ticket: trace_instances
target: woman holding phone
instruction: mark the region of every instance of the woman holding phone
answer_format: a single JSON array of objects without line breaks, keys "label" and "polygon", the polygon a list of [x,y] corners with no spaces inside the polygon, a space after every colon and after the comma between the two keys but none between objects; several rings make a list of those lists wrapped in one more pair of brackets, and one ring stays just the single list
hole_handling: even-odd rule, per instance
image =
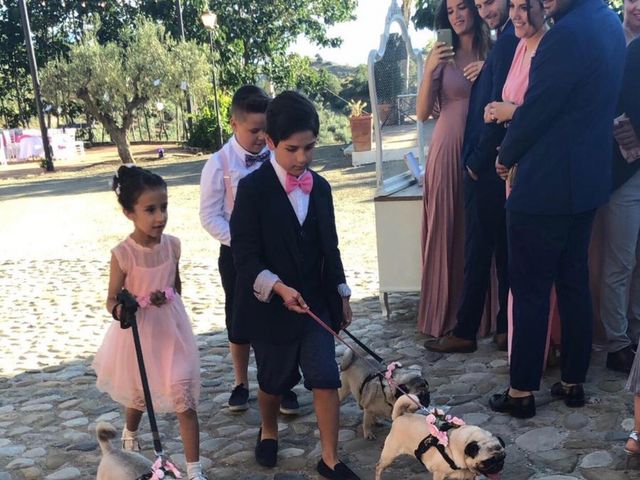
[{"label": "woman holding phone", "polygon": [[480,18],[473,0],[442,0],[436,11],[436,28],[450,30],[451,43],[447,42],[449,34],[441,34],[440,39],[431,50],[424,65],[424,72],[417,99],[417,116],[420,121],[425,121],[432,115],[437,118],[427,158],[423,197],[422,258],[422,284],[418,317],[418,327],[421,332],[438,337],[452,328],[456,320],[456,312],[462,287],[464,255],[464,211],[463,178],[460,159],[469,99],[472,83],[479,73],[489,46],[489,36],[485,25]]}]

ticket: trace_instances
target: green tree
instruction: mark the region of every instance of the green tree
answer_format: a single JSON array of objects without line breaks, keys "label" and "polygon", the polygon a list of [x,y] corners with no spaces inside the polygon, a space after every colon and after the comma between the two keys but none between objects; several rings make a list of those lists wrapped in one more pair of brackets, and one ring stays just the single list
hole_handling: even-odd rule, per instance
[{"label": "green tree", "polygon": [[[130,27],[124,27],[120,33],[121,44],[110,41],[104,44],[99,43],[95,33],[100,28],[87,29],[81,41],[71,46],[67,60],[61,56],[50,62],[42,72],[43,95],[52,99],[61,94],[66,100],[82,102],[87,113],[100,122],[116,145],[120,159],[125,163],[133,162],[129,146],[128,131],[132,125],[137,110],[142,108],[150,101],[180,95],[181,83],[187,80],[192,91],[208,89],[208,65],[206,55],[200,46],[192,44],[178,44],[166,35],[164,28],[156,22],[140,18]],[[94,18],[94,24],[99,27],[99,22]]]}]

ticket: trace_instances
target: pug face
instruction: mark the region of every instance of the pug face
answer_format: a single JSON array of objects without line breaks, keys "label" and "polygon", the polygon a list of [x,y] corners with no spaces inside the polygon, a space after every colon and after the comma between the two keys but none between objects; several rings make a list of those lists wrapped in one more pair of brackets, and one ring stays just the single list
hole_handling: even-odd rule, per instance
[{"label": "pug face", "polygon": [[393,381],[398,388],[395,389],[393,402],[405,393],[412,394],[418,397],[420,404],[425,407],[429,406],[430,402],[430,391],[428,382],[422,377],[422,373],[420,369],[411,367],[410,368],[398,367],[393,371]]},{"label": "pug face", "polygon": [[490,479],[495,479],[499,478],[499,473],[503,470],[506,454],[503,440],[482,429],[478,428],[469,437],[464,450],[465,462],[469,470],[477,474],[481,474]]}]

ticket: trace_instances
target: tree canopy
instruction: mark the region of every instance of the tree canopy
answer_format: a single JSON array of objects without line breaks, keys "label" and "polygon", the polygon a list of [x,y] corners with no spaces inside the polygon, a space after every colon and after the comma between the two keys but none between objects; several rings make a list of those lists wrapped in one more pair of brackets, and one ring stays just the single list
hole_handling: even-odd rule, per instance
[{"label": "tree canopy", "polygon": [[72,45],[66,58],[61,55],[49,62],[42,72],[42,86],[43,94],[49,103],[58,104],[71,101],[80,101],[90,115],[100,121],[118,148],[119,156],[124,163],[132,162],[127,135],[129,129],[132,125],[136,111],[152,100],[160,101],[182,96],[187,85],[194,96],[203,96],[209,88],[209,63],[205,49],[193,42],[177,42],[167,35],[163,26],[156,22],[141,17],[130,27],[122,27],[118,38],[120,42],[110,41],[100,44],[96,35],[100,25],[96,15],[92,28],[85,28],[85,33],[80,41]]}]

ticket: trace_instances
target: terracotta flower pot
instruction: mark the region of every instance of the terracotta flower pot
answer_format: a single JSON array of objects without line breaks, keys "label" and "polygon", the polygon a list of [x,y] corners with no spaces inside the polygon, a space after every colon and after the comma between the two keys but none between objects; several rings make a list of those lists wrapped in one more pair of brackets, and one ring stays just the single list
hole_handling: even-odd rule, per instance
[{"label": "terracotta flower pot", "polygon": [[372,118],[373,117],[369,114],[356,117],[349,117],[350,122],[353,148],[357,152],[371,150],[371,140]]}]

